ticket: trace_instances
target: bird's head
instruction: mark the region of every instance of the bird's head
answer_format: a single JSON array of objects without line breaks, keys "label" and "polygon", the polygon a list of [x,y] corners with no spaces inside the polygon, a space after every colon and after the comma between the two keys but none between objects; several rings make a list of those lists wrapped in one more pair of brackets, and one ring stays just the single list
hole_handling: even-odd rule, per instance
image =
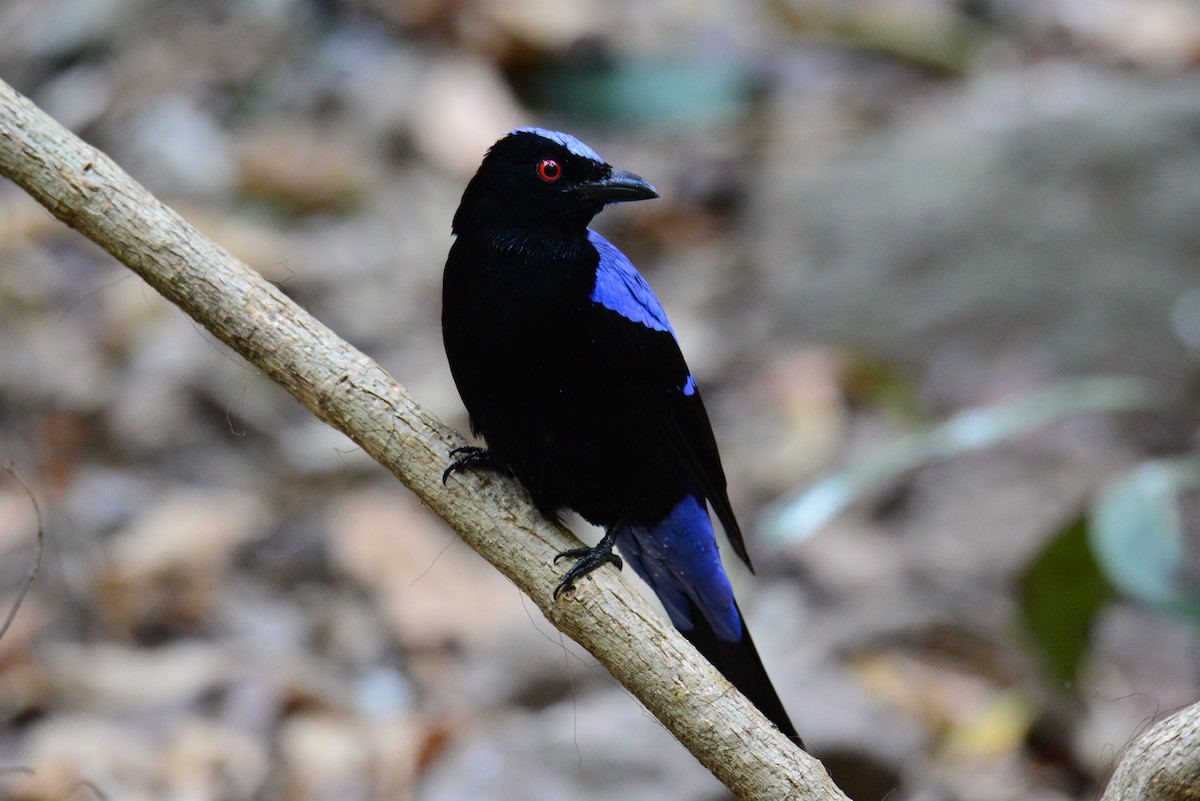
[{"label": "bird's head", "polygon": [[487,153],[480,167],[466,188],[453,222],[453,230],[460,235],[471,232],[502,236],[507,233],[578,229],[583,231],[592,218],[608,203],[658,198],[657,190],[640,176],[612,167],[587,145],[570,135],[538,128],[519,128],[498,141]]}]

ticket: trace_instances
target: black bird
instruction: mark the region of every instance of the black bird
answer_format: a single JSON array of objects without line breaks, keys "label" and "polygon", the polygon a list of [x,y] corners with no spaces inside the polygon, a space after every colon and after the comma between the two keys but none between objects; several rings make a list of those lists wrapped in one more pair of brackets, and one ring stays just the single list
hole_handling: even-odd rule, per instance
[{"label": "black bird", "polygon": [[587,225],[607,203],[657,198],[656,188],[638,176],[612,167],[586,145],[570,135],[537,128],[519,128],[493,145],[465,190],[453,221],[454,240],[444,272],[442,327],[448,362],[475,434],[484,437],[488,448],[460,448],[444,477],[467,467],[488,466],[511,471],[528,490],[536,506],[551,519],[567,508],[607,531],[599,545],[559,554],[576,559],[554,594],[606,562],[622,565],[614,544],[658,596],[675,626],[785,734],[801,743],[760,661],[720,559],[708,507],[712,507],[737,555],[751,565],[727,495],[726,480],[705,407],[660,302],[628,258]]}]

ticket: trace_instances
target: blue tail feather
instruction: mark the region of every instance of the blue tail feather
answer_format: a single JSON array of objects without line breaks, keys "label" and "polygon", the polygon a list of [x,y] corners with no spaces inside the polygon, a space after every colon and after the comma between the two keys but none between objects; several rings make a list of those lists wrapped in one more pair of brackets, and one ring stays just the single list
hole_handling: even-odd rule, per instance
[{"label": "blue tail feather", "polygon": [[650,585],[662,603],[676,628],[796,744],[803,746],[766,672],[734,598],[732,587],[721,562],[711,520],[702,496],[694,492],[688,495],[659,523],[649,526],[625,526],[619,529],[617,543],[625,559],[637,574]]},{"label": "blue tail feather", "polygon": [[692,609],[697,608],[720,639],[735,643],[742,638],[742,620],[734,599],[733,590],[720,558],[711,520],[705,503],[698,495],[689,494],[660,522],[651,526],[624,527],[618,539],[620,550],[636,573],[651,586],[663,604],[674,625],[684,632],[693,630]]}]

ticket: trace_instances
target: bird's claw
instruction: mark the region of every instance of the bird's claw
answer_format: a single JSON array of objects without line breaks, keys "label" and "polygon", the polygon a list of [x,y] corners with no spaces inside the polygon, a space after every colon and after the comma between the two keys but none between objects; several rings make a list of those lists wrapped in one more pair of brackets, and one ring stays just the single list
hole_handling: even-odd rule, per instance
[{"label": "bird's claw", "polygon": [[498,463],[494,456],[485,448],[474,446],[461,446],[453,449],[448,453],[452,457],[456,457],[444,471],[442,477],[443,485],[447,484],[449,477],[454,473],[479,467],[497,467]]},{"label": "bird's claw", "polygon": [[588,574],[605,564],[612,564],[619,570],[623,568],[623,559],[613,551],[615,532],[611,530],[600,543],[594,547],[586,547],[568,550],[555,555],[554,563],[565,558],[573,558],[577,560],[560,581],[553,592],[553,597],[557,600],[563,593],[573,589],[575,580]]}]

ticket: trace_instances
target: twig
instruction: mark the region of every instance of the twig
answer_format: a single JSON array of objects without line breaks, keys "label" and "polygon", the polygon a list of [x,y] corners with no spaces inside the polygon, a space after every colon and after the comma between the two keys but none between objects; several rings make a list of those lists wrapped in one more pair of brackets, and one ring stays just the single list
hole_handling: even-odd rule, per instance
[{"label": "twig", "polygon": [[34,561],[27,573],[23,584],[4,621],[0,628],[0,640],[8,632],[25,598],[35,581],[43,561],[44,551],[44,527],[41,509],[32,491],[16,471],[14,465],[10,462],[3,465],[3,470],[14,480],[27,496],[35,512],[37,524],[36,539],[36,549]]}]

